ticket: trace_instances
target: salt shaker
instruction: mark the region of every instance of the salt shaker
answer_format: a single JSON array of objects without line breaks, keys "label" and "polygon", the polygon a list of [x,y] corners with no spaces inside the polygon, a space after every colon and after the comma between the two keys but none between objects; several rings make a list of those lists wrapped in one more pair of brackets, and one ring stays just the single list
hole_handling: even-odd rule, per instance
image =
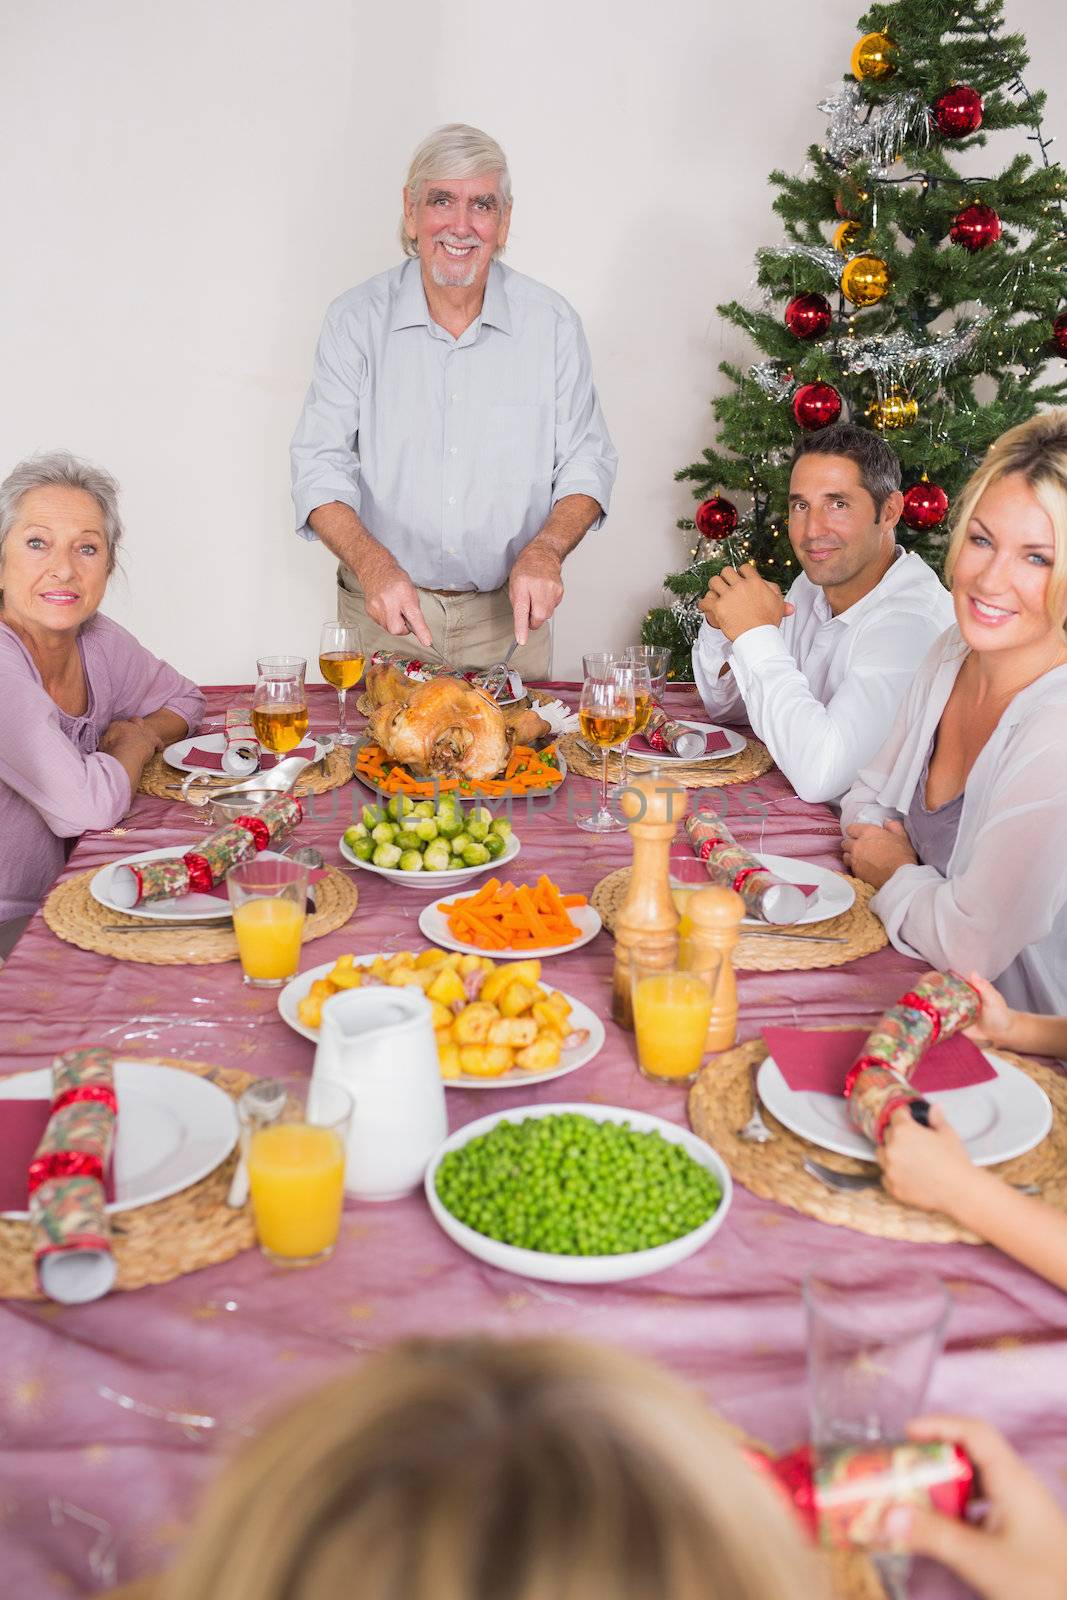
[{"label": "salt shaker", "polygon": [[745,908],[741,896],[733,890],[720,887],[709,887],[690,894],[685,913],[691,922],[689,968],[694,973],[705,978],[712,990],[712,1005],[706,1042],[707,1052],[718,1052],[731,1048],[736,1042],[738,1007],[736,978],[732,962],[732,952],[740,934],[740,924]]}]

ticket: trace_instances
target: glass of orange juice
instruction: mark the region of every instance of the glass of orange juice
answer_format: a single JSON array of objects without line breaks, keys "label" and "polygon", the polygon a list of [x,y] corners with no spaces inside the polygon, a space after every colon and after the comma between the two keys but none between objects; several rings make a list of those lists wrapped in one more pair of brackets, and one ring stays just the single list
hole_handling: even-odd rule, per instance
[{"label": "glass of orange juice", "polygon": [[704,1057],[712,1004],[711,980],[682,968],[675,959],[639,947],[631,953],[632,1008],[639,1069],[645,1076],[658,1081],[686,1082],[695,1077]]},{"label": "glass of orange juice", "polygon": [[276,1099],[265,1101],[260,1083],[238,1101],[243,1156],[247,1166],[253,1214],[261,1250],[268,1259],[283,1266],[307,1266],[327,1259],[335,1247],[340,1223],[348,1130],[354,1107],[353,1099],[343,1087],[330,1081],[285,1079],[269,1081],[280,1091]]},{"label": "glass of orange juice", "polygon": [[255,858],[234,868],[226,878],[239,954],[246,984],[256,987],[279,988],[298,971],[305,918],[308,868],[301,863],[274,856]]}]

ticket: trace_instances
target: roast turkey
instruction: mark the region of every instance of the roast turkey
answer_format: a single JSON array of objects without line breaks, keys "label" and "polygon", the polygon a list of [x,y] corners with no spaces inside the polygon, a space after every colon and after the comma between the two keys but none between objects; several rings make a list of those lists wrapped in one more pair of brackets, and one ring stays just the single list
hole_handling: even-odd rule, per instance
[{"label": "roast turkey", "polygon": [[421,682],[407,678],[393,666],[382,665],[368,670],[364,702],[371,736],[390,760],[404,764],[415,777],[462,776],[476,780],[496,777],[504,770],[513,743],[527,743],[549,731],[549,724],[530,709],[502,711],[485,692],[457,678],[444,676]]}]

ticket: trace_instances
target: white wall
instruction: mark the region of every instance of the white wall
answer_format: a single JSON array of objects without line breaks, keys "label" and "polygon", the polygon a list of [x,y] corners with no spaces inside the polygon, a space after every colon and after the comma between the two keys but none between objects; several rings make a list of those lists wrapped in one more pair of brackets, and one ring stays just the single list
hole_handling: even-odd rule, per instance
[{"label": "white wall", "polygon": [[[517,195],[508,262],[564,292],[585,318],[604,407],[622,460],[611,521],[567,563],[568,591],[557,629],[557,671],[572,674],[583,647],[624,644],[686,550],[673,523],[693,502],[672,475],[708,442],[719,359],[752,356],[715,315],[717,301],[751,294],[753,251],[778,236],[765,175],[775,165],[796,169],[825,124],[814,104],[847,66],[860,0],[829,0],[804,8],[783,0],[747,7],[718,0],[542,0],[534,7],[492,0],[409,0],[393,7],[350,0],[186,0],[174,8],[135,0],[10,0],[0,12],[0,185],[7,225],[0,253],[0,472],[31,450],[63,445],[106,464],[122,481],[128,534],[124,579],[115,579],[107,609],[200,681],[247,681],[266,649],[316,652],[318,623],[333,612],[332,560],[292,535],[286,447],[308,379],[313,342],[328,299],[395,261],[399,191],[410,149],[437,122],[465,119],[488,128],[508,151]],[[1009,23],[1027,34],[1034,64],[1027,78],[1050,93],[1048,127],[1067,136],[1067,72],[1048,0],[1008,0]]]}]

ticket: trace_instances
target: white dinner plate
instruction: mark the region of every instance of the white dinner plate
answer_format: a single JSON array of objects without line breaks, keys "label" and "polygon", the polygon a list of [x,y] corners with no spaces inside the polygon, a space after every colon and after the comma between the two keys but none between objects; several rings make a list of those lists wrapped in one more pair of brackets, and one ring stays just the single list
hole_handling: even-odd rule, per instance
[{"label": "white dinner plate", "polygon": [[[569,1020],[570,1028],[587,1030],[589,1036],[584,1044],[564,1051],[557,1066],[539,1074],[518,1069],[493,1078],[464,1076],[443,1080],[446,1088],[487,1089],[532,1086],[573,1072],[593,1059],[604,1045],[606,1034],[603,1022],[588,1006],[573,996],[564,994],[572,1009]],[[278,1010],[283,1020],[293,1029],[314,1043],[318,1042],[319,1030],[307,1026],[299,1019],[298,1004],[307,995],[313,982],[328,975],[335,962],[328,962],[300,973],[278,993]],[[370,964],[375,958],[374,953],[358,957],[358,965]],[[389,960],[389,952],[382,952],[383,959]]]},{"label": "white dinner plate", "polygon": [[185,851],[193,849],[197,841],[189,841],[184,844],[176,844],[123,857],[98,870],[90,881],[90,892],[93,898],[107,909],[120,914],[149,920],[182,921],[211,919],[224,920],[230,917],[231,909],[227,900],[198,893],[160,900],[134,907],[123,906],[116,901],[111,890],[111,875],[116,867],[179,856]]},{"label": "white dinner plate", "polygon": [[[114,1062],[114,1079],[118,1110],[114,1158],[115,1200],[107,1205],[109,1214],[152,1203],[184,1190],[216,1169],[234,1148],[238,1137],[238,1121],[232,1097],[206,1078],[155,1062],[120,1058]],[[45,1099],[51,1096],[52,1071],[46,1068],[0,1078],[0,1099]],[[28,1211],[2,1212],[7,1218],[26,1219]]]},{"label": "white dinner plate", "polygon": [[[196,764],[191,764],[185,759],[193,747],[220,754],[226,749],[226,737],[224,732],[206,732],[175,742],[164,749],[163,756],[168,765],[183,772],[200,774],[208,777],[240,781],[224,771],[215,772]],[[311,764],[315,764],[333,750],[333,740],[323,734],[324,743],[320,745],[320,753]],[[311,742],[309,732],[301,742]]]},{"label": "white dinner plate", "polygon": [[[495,960],[543,959],[568,954],[592,941],[601,930],[602,922],[600,915],[591,905],[570,908],[568,914],[580,931],[580,936],[568,945],[516,950],[492,950],[460,941],[452,936],[445,914],[437,908],[439,903],[436,899],[424,907],[419,917],[419,929],[430,942],[444,948],[463,953],[487,956]],[[450,901],[460,897],[446,896],[446,900]]]},{"label": "white dinner plate", "polygon": [[[453,1133],[442,1145],[427,1168],[424,1183],[428,1203],[436,1221],[450,1238],[478,1259],[521,1276],[566,1283],[608,1283],[643,1277],[677,1264],[700,1249],[721,1227],[732,1201],[732,1184],[728,1168],[715,1151],[689,1130],[655,1116],[628,1109],[584,1103],[565,1103],[526,1106],[493,1114],[470,1123]],[[715,1175],[722,1192],[716,1212],[698,1228],[676,1239],[643,1251],[601,1256],[558,1255],[514,1246],[494,1240],[459,1221],[443,1204],[436,1193],[436,1172],[444,1155],[486,1132],[501,1120],[515,1121],[574,1112],[598,1122],[628,1123],[635,1132],[658,1131],[665,1139],[683,1146],[690,1156]]]},{"label": "white dinner plate", "polygon": [[[1030,1076],[993,1052],[982,1052],[997,1072],[997,1078],[963,1088],[931,1092],[926,1098],[942,1107],[947,1120],[964,1142],[974,1165],[983,1166],[1010,1160],[1042,1142],[1052,1127],[1052,1107],[1046,1094]],[[768,1056],[759,1069],[757,1087],[761,1101],[780,1122],[800,1137],[829,1151],[867,1161],[874,1160],[874,1146],[852,1125],[844,1097],[790,1089],[773,1058]]]},{"label": "white dinner plate", "polygon": [[744,750],[747,741],[744,736],[733,729],[720,725],[674,718],[681,726],[699,731],[706,735],[717,731],[722,733],[730,740],[728,748],[718,750],[700,757],[690,758],[675,755],[671,753],[649,753],[631,749],[629,753],[629,760],[658,765],[683,764],[690,765],[732,758]]},{"label": "white dinner plate", "polygon": [[[786,882],[815,886],[817,892],[806,901],[806,909],[795,924],[782,925],[781,930],[785,934],[790,927],[817,923],[839,915],[849,909],[855,901],[855,891],[845,875],[839,872],[796,859],[763,852],[752,853],[772,873]],[[698,889],[702,882],[671,878],[672,887],[683,889]],[[744,917],[741,924],[766,928],[771,925],[753,917]]]},{"label": "white dinner plate", "polygon": [[349,849],[342,836],[338,846],[340,853],[345,859],[359,868],[385,878],[402,886],[431,891],[459,887],[473,877],[503,867],[517,856],[521,848],[517,835],[513,832],[507,838],[505,851],[498,857],[482,865],[438,872],[426,871],[407,872],[396,868],[383,868],[361,860]]}]

